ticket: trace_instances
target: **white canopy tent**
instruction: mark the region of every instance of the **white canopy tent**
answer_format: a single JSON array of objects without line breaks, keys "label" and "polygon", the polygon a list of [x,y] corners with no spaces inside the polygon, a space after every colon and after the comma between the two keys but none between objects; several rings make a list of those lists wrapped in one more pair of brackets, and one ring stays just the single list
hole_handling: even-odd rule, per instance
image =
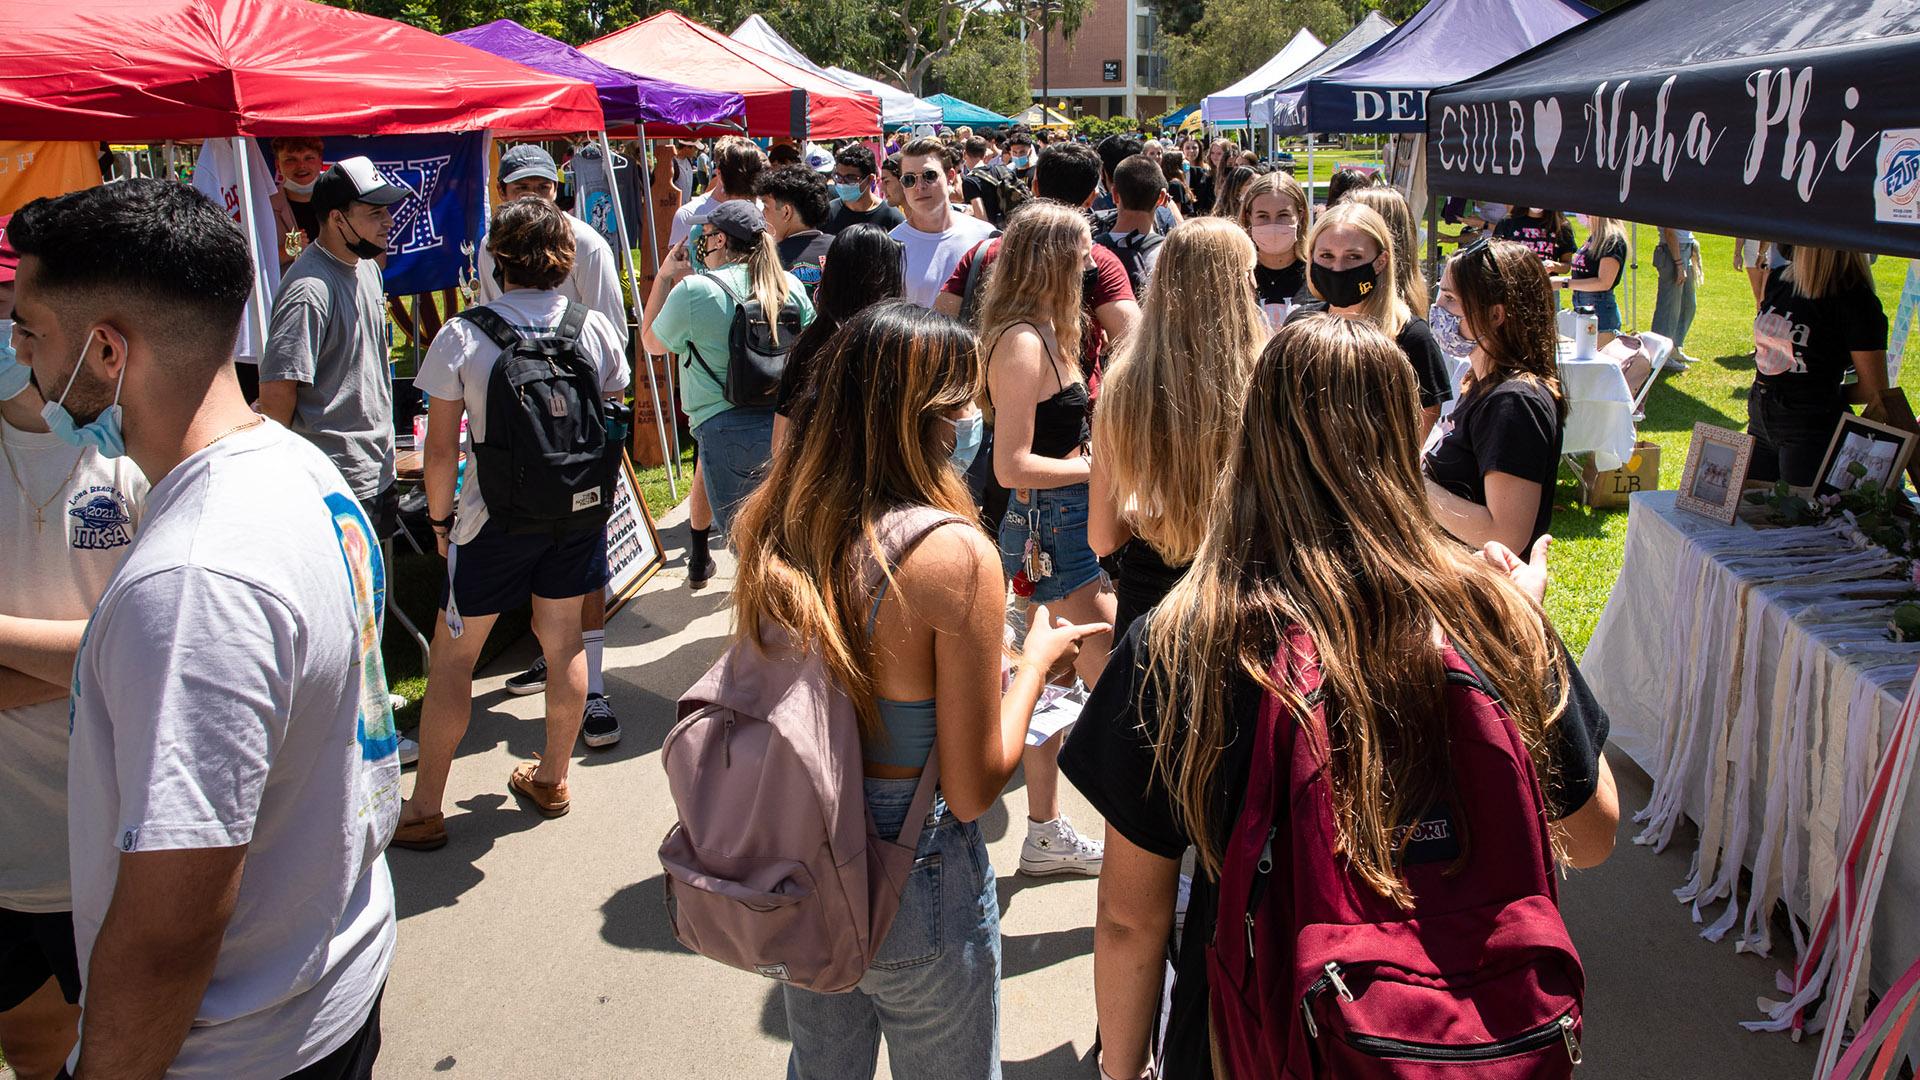
[{"label": "white canopy tent", "polygon": [[779,34],[761,15],[756,13],[748,16],[729,36],[735,41],[767,53],[796,66],[855,90],[880,98],[882,124],[887,127],[922,123],[937,124],[941,122],[943,110],[937,105],[913,96],[895,87],[840,68],[823,68],[813,62]]},{"label": "white canopy tent", "polygon": [[1214,125],[1242,125],[1248,122],[1248,104],[1250,100],[1263,94],[1279,82],[1309,63],[1326,49],[1326,45],[1308,30],[1302,27],[1285,47],[1251,73],[1230,86],[1206,97],[1202,102],[1201,115],[1206,123]]}]

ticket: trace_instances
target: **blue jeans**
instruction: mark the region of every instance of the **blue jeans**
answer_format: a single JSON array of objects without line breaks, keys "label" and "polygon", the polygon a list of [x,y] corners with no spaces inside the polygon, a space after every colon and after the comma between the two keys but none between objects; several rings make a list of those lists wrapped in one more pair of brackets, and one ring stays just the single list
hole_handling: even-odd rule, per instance
[{"label": "blue jeans", "polygon": [[1004,569],[1009,579],[1025,567],[1024,550],[1029,535],[1038,538],[1041,549],[1051,556],[1053,574],[1034,581],[1033,602],[1053,604],[1099,578],[1102,571],[1088,540],[1089,488],[1085,483],[1060,488],[1028,490],[1028,501],[1023,501],[1018,490],[1011,496],[997,537]]},{"label": "blue jeans", "polygon": [[774,411],[770,408],[732,408],[709,419],[692,431],[698,443],[698,460],[714,519],[723,534],[730,532],[732,520],[739,507],[758,486],[770,461]]},{"label": "blue jeans", "polygon": [[1618,333],[1623,326],[1615,292],[1608,290],[1603,292],[1575,292],[1571,308],[1577,312],[1596,314],[1599,333]]},{"label": "blue jeans", "polygon": [[1652,332],[1673,339],[1675,352],[1680,351],[1696,315],[1698,276],[1693,269],[1699,247],[1696,242],[1682,246],[1682,256],[1687,272],[1686,280],[1678,284],[1673,283],[1675,264],[1664,243],[1656,246],[1653,257],[1658,282],[1655,306],[1650,327]]},{"label": "blue jeans", "polygon": [[[975,823],[957,821],[938,798],[918,843],[917,856],[898,914],[871,967],[853,991],[828,995],[786,985],[781,986],[792,1044],[788,1080],[851,1080],[874,1076],[881,1037],[886,1038],[893,1076],[918,1080],[996,1080],[1000,1077],[999,1008],[1001,949],[997,893],[985,843]],[[919,781],[866,778],[863,788],[879,834],[897,837]]]}]

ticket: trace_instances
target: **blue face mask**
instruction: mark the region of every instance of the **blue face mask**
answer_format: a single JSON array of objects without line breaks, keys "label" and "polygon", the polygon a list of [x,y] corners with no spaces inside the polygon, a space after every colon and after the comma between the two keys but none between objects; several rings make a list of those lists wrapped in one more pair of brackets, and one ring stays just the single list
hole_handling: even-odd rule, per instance
[{"label": "blue face mask", "polygon": [[856,185],[836,183],[833,186],[836,196],[844,203],[856,202],[866,194],[866,188],[862,185]]},{"label": "blue face mask", "polygon": [[984,420],[982,415],[977,411],[968,417],[948,420],[955,430],[955,444],[949,460],[957,471],[964,472],[969,468],[977,455],[983,440]]},{"label": "blue face mask", "polygon": [[1430,310],[1428,320],[1437,345],[1447,355],[1464,357],[1470,355],[1478,346],[1477,340],[1466,337],[1462,331],[1462,317],[1438,305],[1434,305]]},{"label": "blue face mask", "polygon": [[31,369],[19,363],[11,342],[12,334],[12,320],[0,320],[0,401],[11,400],[25,391],[31,380]]},{"label": "blue face mask", "polygon": [[1013,157],[1011,163],[1011,167],[1015,169],[1026,169],[1031,164],[1031,157],[1023,155]]},{"label": "blue face mask", "polygon": [[125,448],[119,400],[125,373],[124,356],[121,373],[116,382],[114,401],[93,420],[80,426],[63,405],[83,365],[87,346],[83,345],[82,353],[59,398],[44,404],[41,415],[52,434],[72,446],[95,449],[102,457],[111,459],[124,456]]}]

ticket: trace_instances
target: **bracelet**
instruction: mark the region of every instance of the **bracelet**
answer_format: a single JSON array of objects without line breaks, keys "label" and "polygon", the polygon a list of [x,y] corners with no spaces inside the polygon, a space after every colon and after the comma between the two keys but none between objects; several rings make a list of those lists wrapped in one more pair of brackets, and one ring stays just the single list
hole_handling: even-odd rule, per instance
[{"label": "bracelet", "polygon": [[450,515],[445,518],[435,518],[429,517],[427,520],[429,525],[437,531],[450,529],[453,525],[455,521],[455,515]]},{"label": "bracelet", "polygon": [[[1104,1051],[1097,1058],[1097,1067],[1101,1080],[1123,1080],[1107,1072],[1104,1066]],[[1156,1080],[1156,1073],[1150,1061],[1133,1080]]]}]

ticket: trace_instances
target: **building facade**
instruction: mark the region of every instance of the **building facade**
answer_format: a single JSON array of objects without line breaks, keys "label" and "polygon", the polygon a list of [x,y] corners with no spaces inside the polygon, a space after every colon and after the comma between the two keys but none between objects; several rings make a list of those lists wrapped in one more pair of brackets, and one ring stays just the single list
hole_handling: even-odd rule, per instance
[{"label": "building facade", "polygon": [[1081,116],[1151,118],[1171,110],[1173,101],[1155,13],[1144,0],[1095,0],[1071,39],[1054,29],[1038,51],[1041,59],[1030,88],[1034,101],[1044,100],[1070,118]]}]

